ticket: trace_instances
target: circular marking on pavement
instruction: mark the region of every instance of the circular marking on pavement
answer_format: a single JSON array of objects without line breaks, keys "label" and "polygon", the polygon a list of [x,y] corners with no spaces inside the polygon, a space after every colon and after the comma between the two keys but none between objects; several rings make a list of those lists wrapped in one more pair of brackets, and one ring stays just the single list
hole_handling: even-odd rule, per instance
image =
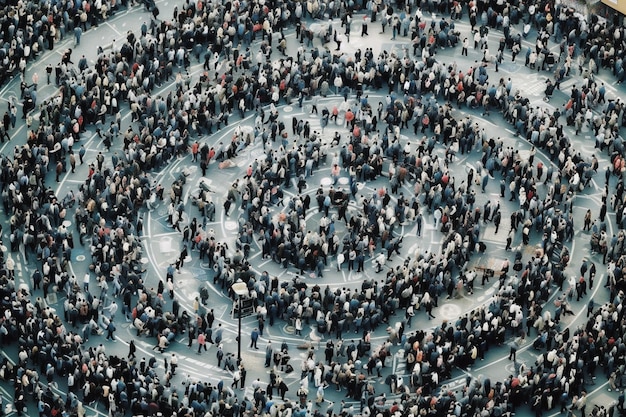
[{"label": "circular marking on pavement", "polygon": [[80,255],[76,256],[76,261],[81,262],[85,260],[85,255]]},{"label": "circular marking on pavement", "polygon": [[70,220],[67,220],[63,221],[62,225],[66,227],[66,228],[70,226],[72,224]]},{"label": "circular marking on pavement", "polygon": [[338,183],[341,185],[345,185],[344,186],[349,184],[349,178],[347,177],[341,177],[338,179]]},{"label": "circular marking on pavement", "polygon": [[331,178],[329,177],[323,177],[320,181],[320,185],[326,187],[330,186],[333,182]]},{"label": "circular marking on pavement", "polygon": [[285,333],[290,334],[295,334],[295,327],[290,325],[285,325],[283,329]]},{"label": "circular marking on pavement", "polygon": [[[507,364],[506,363],[505,368],[508,373],[512,373],[516,372],[516,369],[515,362],[511,362]],[[517,360],[518,367],[524,364],[526,362]]]},{"label": "circular marking on pavement", "polygon": [[440,307],[441,316],[445,319],[454,319],[458,318],[461,314],[461,308],[457,305],[449,303],[448,303],[441,306]]},{"label": "circular marking on pavement", "polygon": [[148,263],[149,263],[149,259],[146,257],[144,257],[140,259],[141,264],[145,264],[144,265]]},{"label": "circular marking on pavement", "polygon": [[361,280],[363,277],[363,273],[350,271],[348,278],[349,281],[354,281]]},{"label": "circular marking on pavement", "polygon": [[293,111],[293,107],[291,106],[286,106],[281,109],[286,112],[291,112]]},{"label": "circular marking on pavement", "polygon": [[238,223],[234,221],[225,221],[224,224],[224,228],[229,231],[232,231],[238,228]]}]

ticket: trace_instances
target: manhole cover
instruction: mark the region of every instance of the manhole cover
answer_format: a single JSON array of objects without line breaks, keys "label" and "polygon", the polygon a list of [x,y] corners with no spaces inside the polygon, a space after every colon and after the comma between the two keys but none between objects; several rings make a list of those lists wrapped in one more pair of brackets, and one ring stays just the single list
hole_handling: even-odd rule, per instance
[{"label": "manhole cover", "polygon": [[76,257],[76,261],[81,262],[85,260],[85,256],[83,255],[79,255],[77,256]]},{"label": "manhole cover", "polygon": [[447,319],[451,319],[459,317],[461,313],[461,311],[460,307],[454,304],[449,303],[441,306],[439,309],[443,318]]}]

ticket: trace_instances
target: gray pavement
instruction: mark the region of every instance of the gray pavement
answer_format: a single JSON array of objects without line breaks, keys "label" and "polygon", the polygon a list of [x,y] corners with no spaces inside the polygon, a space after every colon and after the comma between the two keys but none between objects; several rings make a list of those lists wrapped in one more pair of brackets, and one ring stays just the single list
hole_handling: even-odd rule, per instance
[{"label": "gray pavement", "polygon": [[[162,358],[174,351],[179,357],[179,371],[173,382],[180,384],[188,378],[217,383],[220,379],[230,386],[231,373],[218,367],[215,358],[216,346],[210,345],[207,353],[195,355],[196,344],[189,351],[186,345],[187,335],[183,334],[162,354],[153,350],[156,341],[152,338],[138,337],[130,322],[118,325],[117,343],[105,342],[104,335],[91,337],[85,346],[95,346],[104,342],[108,354],[126,356],[130,340],[135,340],[139,357],[155,357],[159,358],[157,372],[163,374]],[[224,327],[224,350],[236,353],[237,322],[229,297],[212,282],[213,271],[192,251],[181,272],[175,275],[175,294],[182,308],[193,313],[193,304],[201,286],[207,282],[211,290],[208,308],[214,309],[217,322]],[[164,280],[166,267],[176,260],[181,250],[181,234],[167,223],[167,202],[161,202],[153,211],[144,210],[145,229],[142,239],[146,287],[155,287],[160,279]],[[43,68],[49,63],[56,64],[64,48],[74,48],[74,62],[83,54],[93,64],[96,58],[96,45],[109,46],[113,40],[123,38],[128,30],[138,30],[138,22],[149,19],[148,13],[137,7],[118,13],[107,22],[85,33],[79,46],[68,36],[51,52],[47,52],[27,70],[26,80],[36,71],[42,79]],[[260,143],[246,149],[236,158],[234,167],[222,169],[212,163],[205,179],[214,191],[213,197],[217,208],[216,220],[206,225],[233,249],[237,235],[239,210],[232,210],[231,216],[225,216],[222,207],[228,188],[263,151]],[[566,244],[573,255],[565,276],[576,275],[582,258],[592,259],[599,267],[597,283],[589,296],[599,304],[608,300],[608,292],[602,285],[605,279],[601,258],[589,252],[589,234],[579,230],[586,209],[598,212],[604,178],[596,178],[590,187],[574,198],[576,233],[573,241]],[[503,260],[511,257],[512,252],[504,250],[510,213],[518,208],[518,203],[499,198],[499,179],[489,180],[486,193],[476,193],[476,206],[481,207],[488,201],[501,201],[502,223],[497,235],[492,224],[486,225],[481,236],[488,249],[485,253],[472,257],[469,267],[498,269]],[[452,380],[442,381],[448,390],[461,390],[467,376],[482,376],[498,382],[514,372],[520,364],[533,366],[537,353],[531,346],[534,334],[522,341],[516,365],[508,360],[508,348],[493,349],[471,369],[455,369]],[[511,64],[508,51],[497,74],[490,70],[490,77],[513,78],[513,90],[519,90],[535,105],[559,107],[567,100],[571,86],[581,79],[575,75],[564,81],[549,103],[543,101],[543,90],[550,73],[533,71],[523,66],[523,59]],[[279,320],[273,327],[267,326],[259,344],[262,348],[269,339],[275,345],[285,341],[290,347],[295,372],[284,375],[289,387],[289,397],[294,397],[300,383],[299,367],[310,345],[317,349],[317,359],[322,359],[325,336],[318,334],[314,325],[306,325],[302,337],[296,336],[290,323]],[[437,319],[430,321],[422,311],[417,314],[407,332],[419,329],[429,329],[445,320],[452,322],[461,316],[486,305],[497,290],[497,278],[482,286],[477,278],[473,296],[463,291],[451,300],[442,300],[433,312]],[[199,167],[191,163],[191,155],[173,160],[164,170],[150,173],[150,180],[168,188],[183,171],[188,175],[184,190],[186,220],[202,217],[191,198],[197,193],[201,174]],[[441,248],[441,233],[435,229],[432,213],[424,212],[425,220],[422,237],[416,236],[416,225],[411,223],[401,224],[398,232],[404,239],[401,254],[386,264],[393,268],[422,251],[438,252]],[[364,279],[382,280],[385,273],[375,273],[372,259],[367,259],[365,271],[357,273],[344,268],[337,273],[335,259],[331,259],[320,278],[314,274],[302,277],[307,284],[322,287],[359,289]],[[453,110],[456,117],[469,116],[484,128],[488,137],[500,137],[506,145],[518,149],[521,155],[528,156],[531,146],[516,135],[497,112],[487,115],[465,108]],[[81,138],[80,144],[86,147],[86,164],[78,166],[75,173],[65,173],[57,184],[49,174],[46,181],[61,198],[84,182],[88,170],[87,166],[104,147],[91,127]],[[392,42],[388,34],[378,35],[379,23],[370,24],[370,37],[360,38],[360,29],[353,24],[350,42],[342,44],[342,52],[349,53],[372,46],[375,52],[386,50],[402,54],[411,41],[403,36]],[[242,343],[243,361],[248,371],[248,380],[268,381],[268,371],[263,367],[264,350],[248,349],[250,331],[258,324],[253,316],[243,318]],[[295,268],[283,268],[273,261],[261,258],[259,243],[252,244],[250,262],[254,272],[266,271],[282,280],[290,280],[300,274]],[[470,48],[468,57],[459,56],[460,47],[439,49],[436,59],[445,64],[456,64],[459,70],[466,70],[483,56]],[[321,130],[319,115],[310,114],[310,105],[306,102],[302,109],[293,104],[280,107],[280,116],[288,127],[293,117],[309,120],[312,130]],[[241,120],[234,116],[229,124],[213,135],[193,138],[212,145],[229,139],[238,127],[253,126],[254,116],[250,115]],[[589,131],[584,129],[582,135],[574,137],[570,128],[565,129],[586,158],[595,152],[603,168],[608,162],[608,156],[595,151]],[[329,159],[307,181],[306,193],[314,194],[319,185],[328,187],[330,179],[330,158],[335,149],[330,148]],[[71,270],[75,276],[82,277],[90,264],[89,248],[76,245],[72,253]],[[459,155],[449,169],[456,178],[465,178],[468,168],[477,166],[480,155],[475,151],[468,155]],[[384,378],[392,373],[403,374],[404,362],[394,355],[380,379],[373,379],[377,393],[384,393],[393,398]],[[603,404],[614,401],[617,395],[607,391],[606,379],[599,374],[594,386],[590,386],[590,401]],[[34,263],[25,260],[24,253],[15,253],[18,282],[29,286]],[[577,314],[563,319],[561,327],[575,328],[584,323],[587,299],[572,303]],[[25,143],[27,126],[23,120],[11,133],[12,140],[2,145],[0,152],[10,154],[14,146]],[[604,80],[610,97],[624,97],[624,88],[615,84],[609,74],[602,69],[597,79]],[[320,407],[338,412],[344,395],[329,388],[326,394],[326,405]],[[0,90],[0,101],[7,101],[19,96],[19,81],[14,80]],[[525,261],[531,256],[540,238],[535,234],[528,246],[523,246],[518,233],[512,246],[524,252]],[[359,198],[387,185],[385,177],[360,185]],[[332,123],[323,130],[322,137],[329,142],[336,131],[345,137],[348,129]],[[57,93],[56,87],[40,82],[38,93],[40,101]],[[373,332],[372,345],[379,345],[387,339],[386,325]],[[386,91],[368,91],[368,100],[374,106],[386,98]],[[175,2],[157,1],[163,18],[172,14]],[[318,108],[342,103],[343,98],[332,95],[319,101]],[[202,64],[193,59],[188,74],[194,81],[202,72]],[[288,50],[295,50],[299,44],[290,28],[286,32]],[[321,216],[313,208],[306,216],[307,227],[315,225]],[[63,298],[60,293],[47,301],[58,311],[63,310]],[[87,406],[88,415],[104,415],[107,411],[97,404]],[[18,347],[11,345],[2,352],[11,361],[16,361]],[[470,34],[469,24],[455,22],[462,38]],[[490,48],[496,49],[500,33],[492,30],[489,36]],[[122,132],[131,124],[129,112],[122,116]],[[8,217],[4,214],[3,219],[4,241],[8,241]],[[7,382],[0,385],[6,399],[10,397],[11,388]],[[410,129],[402,134],[402,142],[415,140]],[[154,94],[166,95],[172,86],[164,84]],[[548,166],[551,162],[539,151],[535,158]],[[294,194],[293,187],[285,192],[285,207]],[[339,236],[347,233],[343,222],[337,222]],[[405,318],[403,312],[397,312],[390,325]],[[407,185],[401,190],[408,196],[413,195],[413,189]],[[121,140],[114,142],[112,150],[121,150]],[[249,383],[244,394],[251,398],[252,389]],[[310,388],[309,399],[315,399],[315,388]],[[530,415],[530,409],[522,408],[517,412]],[[435,152],[443,157],[445,150],[438,147]],[[68,226],[73,228],[72,217],[68,216]],[[344,340],[359,337],[346,334]],[[549,304],[559,294],[555,290]],[[31,404],[29,408],[33,414],[36,408]],[[609,235],[614,234],[610,221]],[[60,381],[59,392],[65,391]],[[355,202],[349,210],[357,210]],[[110,165],[109,155],[104,165]],[[280,58],[277,51],[272,58]],[[345,184],[346,176],[338,184]]]}]

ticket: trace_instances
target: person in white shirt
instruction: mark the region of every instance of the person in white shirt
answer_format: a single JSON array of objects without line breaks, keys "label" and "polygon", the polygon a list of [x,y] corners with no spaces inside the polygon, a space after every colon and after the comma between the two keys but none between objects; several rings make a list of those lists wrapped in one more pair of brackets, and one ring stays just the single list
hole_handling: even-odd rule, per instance
[{"label": "person in white shirt", "polygon": [[110,318],[114,318],[116,311],[117,313],[118,307],[117,303],[113,300],[107,307],[103,307],[103,310],[107,310]]}]

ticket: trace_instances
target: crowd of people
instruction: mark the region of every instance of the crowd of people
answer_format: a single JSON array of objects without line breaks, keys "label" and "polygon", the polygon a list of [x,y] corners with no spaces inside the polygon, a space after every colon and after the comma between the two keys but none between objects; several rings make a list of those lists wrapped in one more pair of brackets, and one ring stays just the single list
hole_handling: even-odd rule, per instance
[{"label": "crowd of people", "polygon": [[[618,82],[624,79],[624,31],[617,21],[586,20],[566,6],[543,1],[527,7],[516,2],[395,2],[303,2],[210,4],[186,2],[167,20],[156,17],[100,51],[95,66],[65,50],[57,66],[46,68],[48,82],[58,85],[58,94],[37,102],[37,79],[24,87],[24,118],[28,128],[28,142],[2,158],[2,206],[10,221],[10,253],[3,254],[1,343],[19,345],[16,363],[3,359],[0,374],[14,385],[13,405],[19,416],[33,400],[41,415],[85,415],[85,405],[98,401],[111,413],[142,415],[321,415],[326,387],[344,390],[352,401],[328,413],[358,414],[504,415],[526,402],[537,412],[567,407],[585,413],[586,387],[601,366],[613,389],[620,389],[624,370],[623,317],[623,231],[609,238],[607,206],[620,215],[613,227],[623,228],[623,101],[606,99],[606,87],[593,79],[599,68],[611,69]],[[174,275],[194,249],[213,269],[213,282],[234,298],[232,283],[246,282],[258,321],[253,348],[266,325],[288,320],[299,333],[307,322],[330,339],[322,351],[311,348],[301,365],[291,358],[288,344],[265,346],[269,381],[254,381],[250,399],[235,391],[246,384],[246,369],[222,343],[222,328],[206,304],[207,287],[189,312],[180,306],[174,290]],[[610,303],[596,307],[590,300],[587,324],[581,328],[560,330],[561,316],[571,312],[571,297],[592,288],[597,267],[590,262],[573,281],[562,272],[573,262],[563,244],[574,237],[573,202],[600,168],[597,157],[580,154],[564,130],[563,119],[579,134],[584,124],[595,132],[597,149],[610,155],[600,213],[590,226],[607,269]],[[119,7],[115,2],[68,2],[52,6],[23,1],[3,8],[3,77],[23,69],[69,32],[79,45],[82,31],[98,24]],[[515,257],[494,271],[501,285],[485,306],[430,330],[411,331],[411,318],[423,309],[430,320],[441,298],[472,290],[478,273],[468,266],[472,253],[487,249],[480,237],[489,223],[499,227],[503,213],[499,201],[475,202],[497,176],[501,197],[519,203],[502,235]],[[361,272],[370,259],[382,270],[388,260],[403,252],[400,225],[415,224],[418,236],[429,213],[443,242],[439,253],[409,252],[404,263],[355,288],[332,289],[308,284],[300,277],[285,281],[256,271],[247,257],[258,247],[263,256],[301,273],[322,276],[327,265]],[[509,47],[514,61],[528,35],[527,24],[538,34],[535,49],[527,48],[526,64],[541,71],[549,67],[546,51],[552,38],[562,46],[550,69],[556,85],[577,70],[584,78],[562,110],[535,106],[506,80],[492,71]],[[202,189],[195,201],[200,211],[195,219],[182,200],[185,179],[182,175],[169,189],[151,182],[149,174],[164,167],[174,156],[189,153],[204,172],[230,166],[239,153],[260,142],[264,152],[230,188],[226,202],[217,206],[209,189]],[[181,257],[157,283],[142,274],[140,240],[144,210],[169,203],[168,220],[182,235]],[[440,382],[450,378],[455,367],[468,368],[491,347],[510,344],[512,359],[521,340],[534,335],[539,355],[535,366],[520,366],[507,380],[470,379],[461,392],[440,392]],[[186,379],[184,391],[172,383],[179,360],[166,349],[185,333],[201,355],[208,342],[216,345],[216,365],[233,373],[233,384]],[[458,107],[500,112],[516,131],[550,158],[546,166],[534,154],[527,159],[500,137],[489,138],[477,122],[454,111]],[[412,43],[400,54],[370,50],[342,53],[340,31],[351,37],[352,22],[363,18],[361,37],[375,24]],[[133,341],[127,358],[107,354],[106,341],[86,349],[88,338],[115,340],[119,318],[131,322],[139,337],[151,338],[163,355],[165,372],[157,368],[157,357],[138,359]],[[454,22],[468,17],[484,59],[467,69],[437,62],[436,49],[462,44]],[[393,400],[388,400],[368,378],[388,365],[397,345],[404,348],[408,374],[387,377]],[[290,130],[281,119],[279,103],[310,104],[320,118],[320,131],[295,117]],[[230,142],[210,146],[204,138],[236,118],[253,112],[256,117],[253,130],[238,129]],[[66,196],[57,196],[49,183],[81,163],[90,166],[83,185]],[[226,215],[237,216],[240,232],[233,248],[206,226],[221,208]],[[92,266],[81,282],[68,267],[75,244],[89,246]],[[94,128],[107,151],[122,139],[121,152],[100,152],[90,161],[79,138]],[[20,250],[35,268],[30,289],[16,284],[14,254]],[[459,154],[479,153],[481,163],[461,176],[451,166]],[[309,191],[306,181],[323,166],[330,167],[333,185]],[[293,400],[288,397],[283,374],[301,371],[303,381]],[[323,109],[316,98],[334,91],[344,96],[343,104]],[[532,258],[525,260],[516,246],[528,244],[532,235],[541,242]],[[502,30],[503,38],[494,57],[489,52],[488,30]],[[2,124],[8,135],[15,127],[17,106],[12,102]],[[301,46],[288,52],[283,33],[294,26]],[[184,72],[193,59],[203,63],[205,71],[196,81]],[[63,316],[47,304],[51,293],[64,295]],[[338,19],[315,32],[309,22],[325,15]],[[358,187],[386,176],[389,185],[363,192]],[[616,407],[597,407],[592,413],[600,416],[623,410],[623,395]],[[371,103],[367,92],[382,89],[388,93],[385,102]],[[389,337],[384,343],[372,343],[373,332],[384,327]],[[156,86],[175,84],[166,96],[153,95]],[[338,132],[329,143],[323,129],[334,122]],[[282,204],[285,188],[297,188],[297,196]],[[131,111],[132,125],[122,131],[121,115]],[[320,219],[314,227],[305,216],[316,211]],[[73,215],[75,231],[62,224]],[[558,291],[557,303],[550,305],[551,291]],[[441,13],[437,20],[425,17],[426,12]],[[282,401],[272,399],[275,388]]]},{"label": "crowd of people", "polygon": [[[2,6],[1,22],[3,46],[0,50],[0,84],[4,85],[15,76],[24,75],[27,67],[35,62],[46,50],[54,50],[55,46],[66,37],[73,37],[78,45],[83,32],[98,25],[123,7],[127,7],[129,3],[125,0],[119,3],[112,1],[99,1],[67,2],[55,4],[33,1],[21,1]],[[28,84],[31,80],[22,80]]]}]

